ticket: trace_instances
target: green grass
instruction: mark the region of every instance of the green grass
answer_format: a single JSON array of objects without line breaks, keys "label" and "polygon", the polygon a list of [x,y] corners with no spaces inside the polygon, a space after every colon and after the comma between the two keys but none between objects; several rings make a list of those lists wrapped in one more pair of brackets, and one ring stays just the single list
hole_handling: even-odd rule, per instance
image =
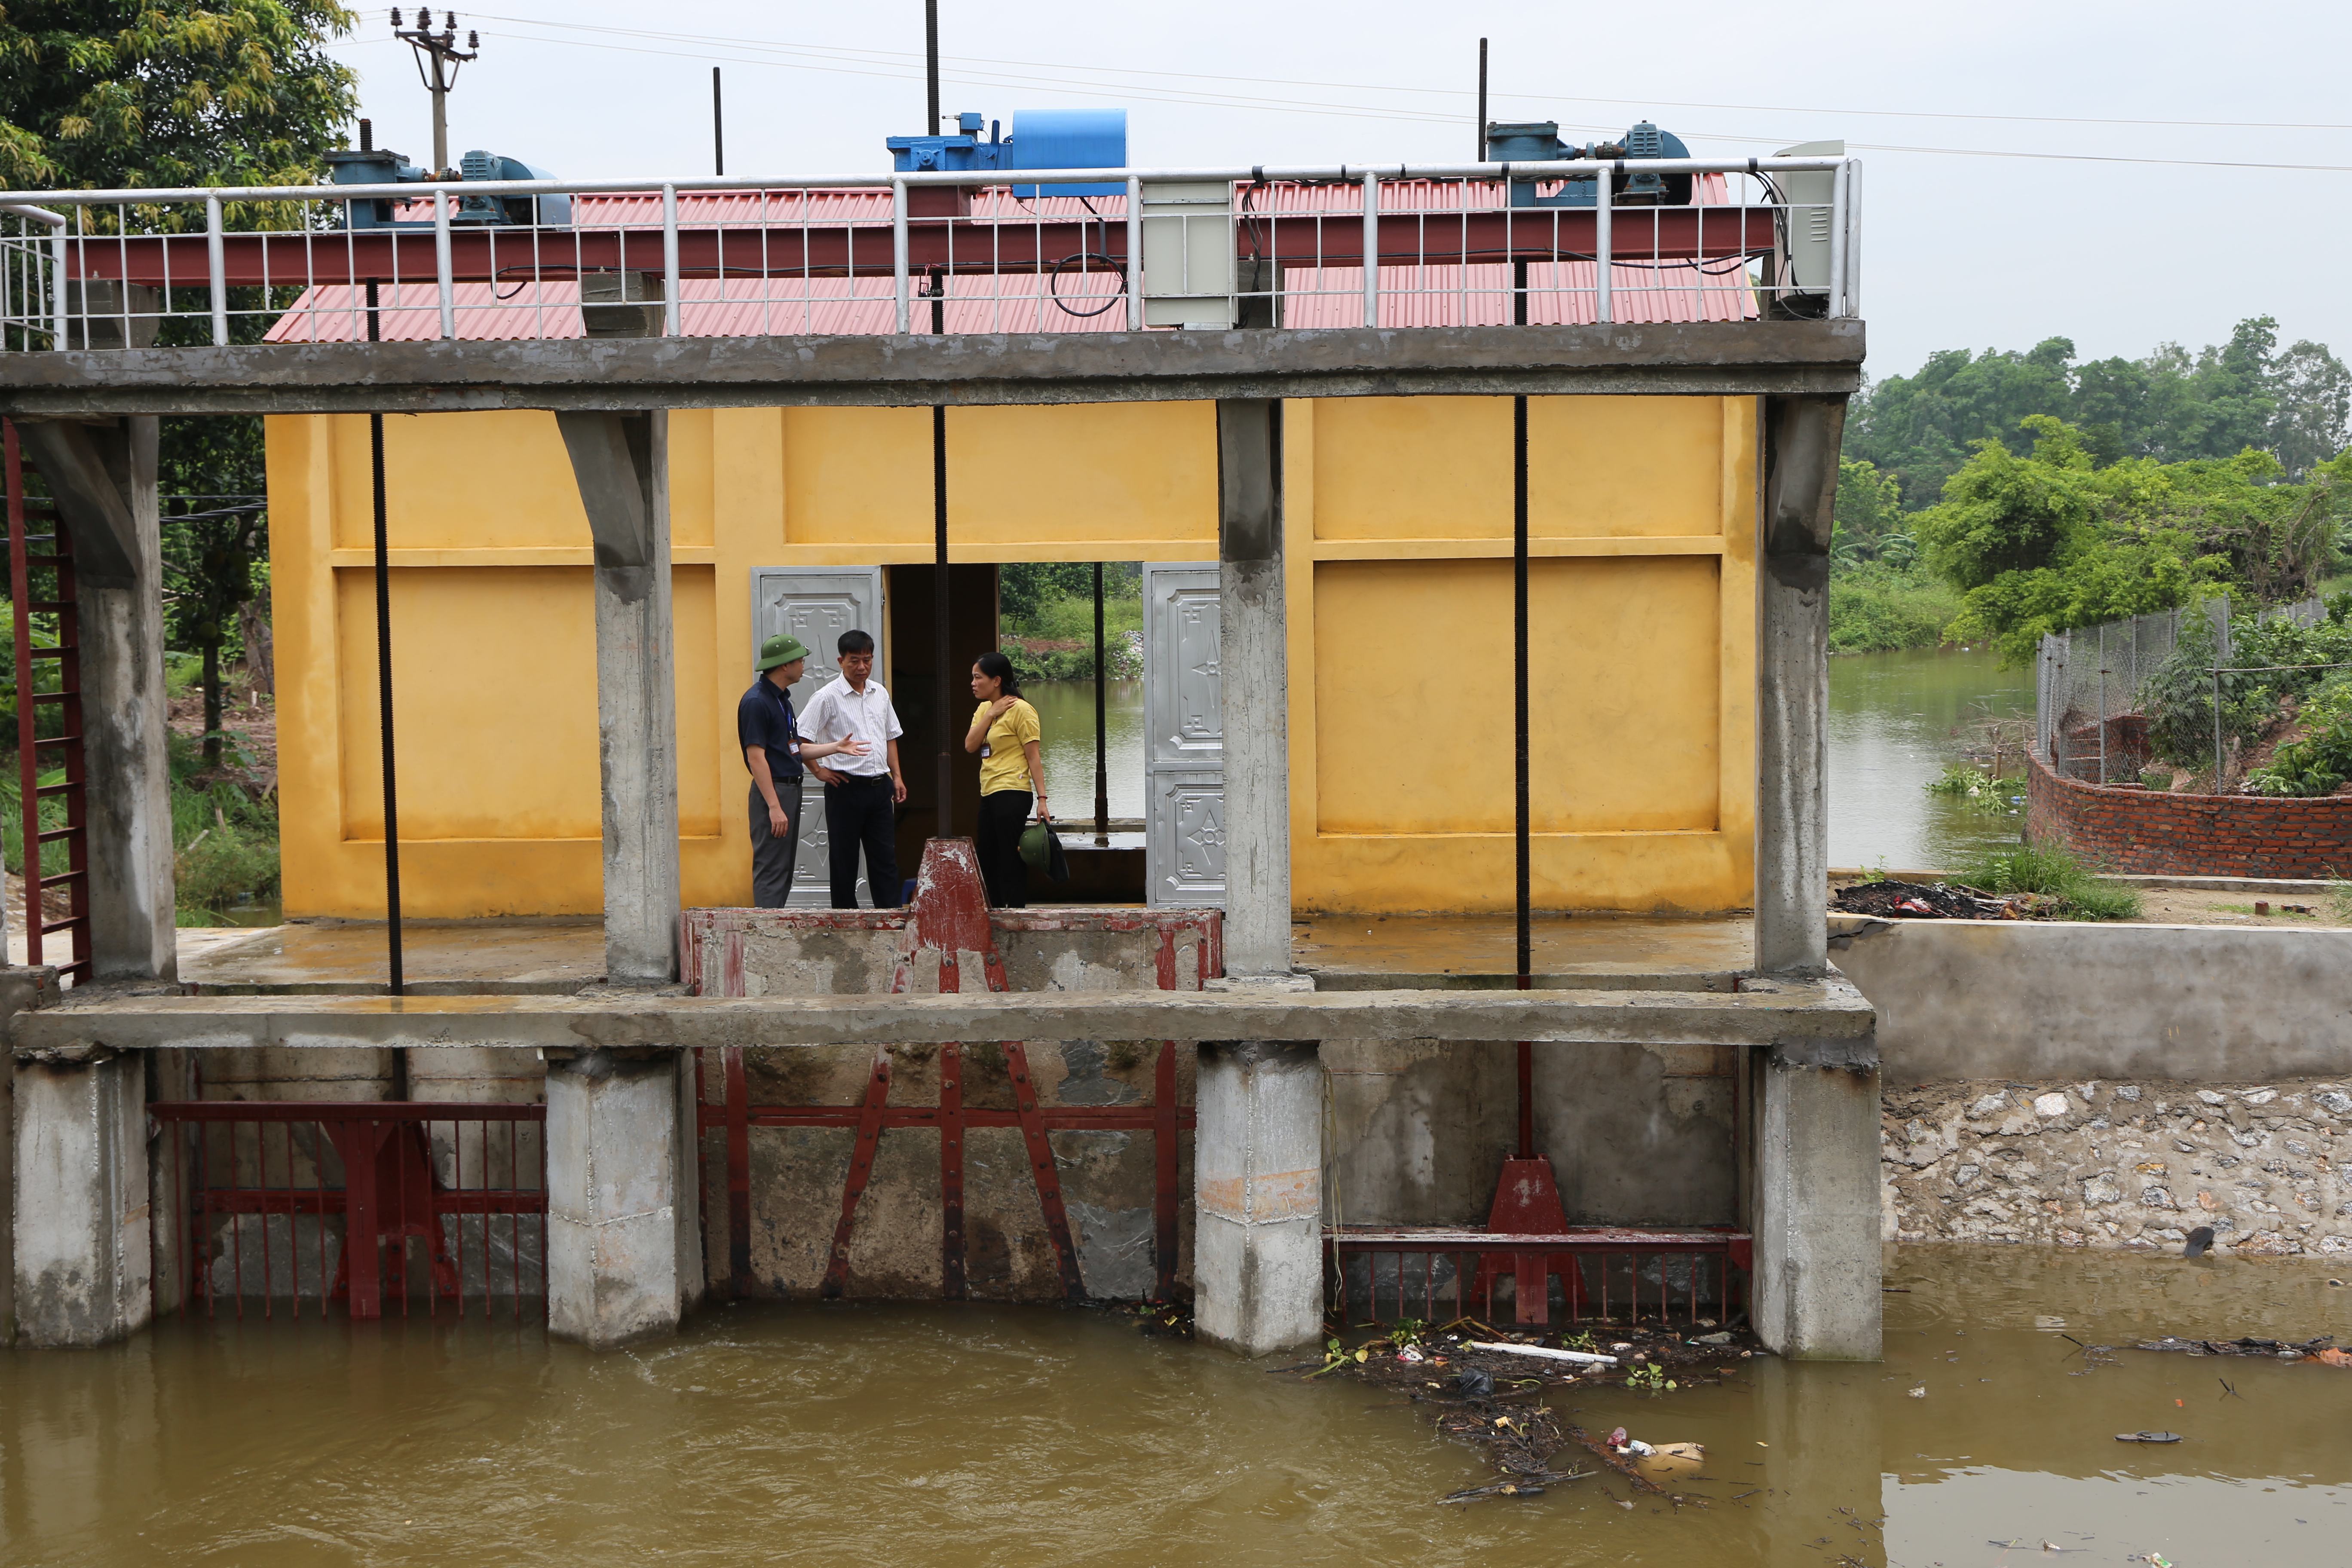
[{"label": "green grass", "polygon": [[2352,882],[2334,881],[2329,886],[2326,895],[2331,918],[2340,923],[2352,924]]},{"label": "green grass", "polygon": [[1924,785],[1927,793],[1949,800],[1959,808],[1972,814],[1989,816],[2009,815],[2013,809],[2011,797],[2022,792],[2022,781],[2007,781],[1992,778],[1981,768],[1969,763],[1948,762],[1941,775]]},{"label": "green grass", "polygon": [[2026,843],[1992,851],[1965,868],[1959,881],[1992,894],[2032,893],[2056,900],[2048,912],[2056,918],[2083,921],[2115,921],[2137,919],[2142,911],[2141,895],[2132,887],[2101,881],[2063,846]]},{"label": "green grass", "polygon": [[1962,605],[1955,589],[1919,568],[1901,570],[1874,562],[1833,574],[1830,585],[1828,645],[1833,653],[1864,653],[1937,647],[1942,640],[1942,630],[1958,616]]},{"label": "green grass", "polygon": [[280,870],[278,815],[274,797],[257,798],[236,783],[217,778],[203,783],[201,746],[194,740],[174,734],[170,744],[170,798],[175,850],[177,920],[181,925],[223,924],[220,912],[246,901],[265,900],[278,888]]}]

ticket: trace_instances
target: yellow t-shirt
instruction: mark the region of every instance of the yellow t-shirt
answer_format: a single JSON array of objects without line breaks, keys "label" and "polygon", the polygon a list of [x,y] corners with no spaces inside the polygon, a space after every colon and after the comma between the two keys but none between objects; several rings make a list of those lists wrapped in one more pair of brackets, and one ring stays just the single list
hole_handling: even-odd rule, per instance
[{"label": "yellow t-shirt", "polygon": [[[987,732],[980,774],[981,794],[986,795],[1008,791],[1029,791],[1031,787],[1024,746],[1042,738],[1042,729],[1036,710],[1025,700],[1016,698],[1012,706],[997,718]],[[984,702],[976,706],[971,723],[981,722],[990,705]]]}]

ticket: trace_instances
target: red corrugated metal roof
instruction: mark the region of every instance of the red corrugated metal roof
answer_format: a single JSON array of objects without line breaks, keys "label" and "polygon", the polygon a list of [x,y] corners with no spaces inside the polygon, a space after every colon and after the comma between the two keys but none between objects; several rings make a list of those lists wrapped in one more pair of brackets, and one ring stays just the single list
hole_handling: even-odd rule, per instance
[{"label": "red corrugated metal roof", "polygon": [[[1612,317],[1617,322],[1735,321],[1756,317],[1753,283],[1743,262],[1711,261],[1702,264],[1664,262],[1612,266]],[[1379,324],[1385,328],[1508,325],[1514,317],[1509,265],[1382,266],[1380,270]],[[1283,325],[1297,328],[1356,327],[1362,322],[1362,269],[1359,268],[1286,268]],[[1597,321],[1596,264],[1591,261],[1529,264],[1528,320],[1531,325],[1592,324]]]},{"label": "red corrugated metal roof", "polygon": [[[681,329],[688,337],[890,333],[895,328],[892,279],[881,275],[851,279],[694,278],[681,279]],[[1066,275],[1056,283],[1034,274],[950,277],[944,324],[949,332],[1123,331],[1128,312],[1112,300],[1110,274]],[[1630,323],[1752,319],[1757,311],[1744,262],[1617,263],[1612,271],[1612,318]],[[1507,265],[1382,265],[1379,324],[1391,328],[1508,324],[1512,315]],[[688,193],[678,197],[680,225],[704,230],[810,223],[889,225],[890,195],[887,189]],[[455,284],[457,336],[474,341],[582,338],[577,284],[573,280]],[[1302,328],[1358,326],[1362,319],[1360,268],[1286,268],[1284,325]],[[268,333],[266,342],[349,342],[366,336],[358,289],[325,284],[306,290]],[[1592,261],[1529,266],[1531,324],[1590,324],[1596,319]],[[1507,202],[1500,182],[1387,182],[1381,205],[1385,212],[1495,211]],[[1020,198],[999,187],[973,193],[975,219],[1124,217],[1124,196]],[[384,341],[428,341],[439,337],[438,298],[431,283],[386,284],[380,289],[379,329]],[[1285,184],[1244,193],[1244,207],[1272,216],[1360,211],[1360,185]],[[576,229],[659,228],[658,194],[575,197]],[[1723,175],[1699,178],[1694,205],[1723,205],[1728,197]],[[1109,304],[1097,315],[1076,315],[1052,302],[1049,289],[1082,310]],[[929,302],[916,300],[916,326],[928,328]],[[1624,208],[1618,222],[1637,224],[1645,208]],[[429,216],[429,209],[414,203],[403,216]]]},{"label": "red corrugated metal roof", "polygon": [[[895,331],[894,289],[890,278],[819,279],[682,279],[680,330],[688,337],[785,335],[882,335]],[[1048,279],[1031,274],[950,277],[943,326],[950,332],[1107,331],[1126,330],[1127,314],[1110,274],[1073,274],[1059,280],[1058,296],[1081,311],[1109,304],[1098,316],[1074,315],[1047,297]],[[456,336],[470,342],[584,337],[576,281],[459,283],[453,286]],[[309,289],[266,334],[270,342],[353,342],[367,337],[362,291],[341,284]],[[394,342],[433,341],[440,335],[438,295],[431,284],[380,287],[378,314],[381,339]],[[917,326],[928,331],[929,300],[914,300]]]}]

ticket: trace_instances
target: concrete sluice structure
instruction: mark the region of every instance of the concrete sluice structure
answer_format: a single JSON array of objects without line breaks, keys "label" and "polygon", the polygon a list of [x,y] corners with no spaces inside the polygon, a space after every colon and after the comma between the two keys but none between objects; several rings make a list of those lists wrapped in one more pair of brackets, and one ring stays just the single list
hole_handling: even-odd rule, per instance
[{"label": "concrete sluice structure", "polygon": [[[478,281],[471,237],[442,263],[436,341],[229,343],[227,258],[265,260],[267,242],[212,235],[213,346],[157,348],[87,331],[0,353],[0,413],[23,429],[74,549],[88,739],[89,981],[58,1003],[51,973],[7,975],[15,1110],[6,1319],[24,1345],[103,1343],[185,1303],[153,1282],[185,1213],[159,1173],[146,1105],[306,1101],[351,1128],[456,1121],[467,1102],[530,1105],[545,1150],[543,1184],[468,1189],[457,1166],[401,1206],[400,1225],[539,1205],[550,1331],[596,1346],[673,1330],[712,1288],[951,1294],[949,1161],[895,1116],[965,1100],[964,1287],[1027,1296],[1136,1286],[1147,1211],[1153,1287],[1189,1276],[1202,1338],[1257,1354],[1315,1338],[1323,1318],[1326,1224],[1472,1227],[1486,1218],[1503,1149],[1550,1158],[1572,1219],[1735,1227],[1754,1238],[1749,1308],[1763,1342],[1788,1355],[1872,1360],[1879,1346],[1878,1061],[1872,1009],[1829,970],[1822,915],[1827,569],[1844,400],[1861,384],[1850,166],[1827,157],[1770,167],[1820,182],[1826,283],[1796,288],[1768,205],[1729,218],[1729,254],[1767,268],[1741,320],[1619,321],[1601,268],[1589,324],[1387,325],[1379,300],[1393,237],[1428,265],[1436,226],[1381,207],[1383,184],[1427,178],[1493,185],[1495,251],[1457,226],[1451,259],[1549,266],[1640,235],[1643,260],[1690,260],[1664,206],[1541,219],[1498,205],[1530,165],[1284,174],[1360,184],[1365,210],[1314,230],[1358,236],[1362,324],[1147,327],[1148,258],[1122,332],[920,332],[910,305],[935,242],[961,273],[1000,268],[968,220],[912,210],[946,175],[895,176],[897,332],[685,339],[669,315],[618,340],[461,341],[452,289]],[[1152,896],[1222,908],[998,920],[961,906],[945,931],[818,918],[682,913],[749,894],[723,712],[771,568],[853,570],[935,609],[881,623],[886,647],[931,659],[930,719],[951,712],[957,570],[1108,557],[1193,574],[1181,604],[1200,638],[1162,658],[1182,716],[1153,823],[1181,826],[1200,875]],[[155,478],[160,416],[269,415],[292,912],[344,916],[383,908],[376,674],[425,647],[398,687],[466,761],[404,775],[410,910],[447,918],[603,913],[594,982],[543,954],[392,995],[374,964],[187,995],[173,936]],[[1718,926],[1564,976],[1491,963],[1367,963],[1322,987],[1292,947],[1301,912],[1486,919],[1513,909],[1754,912],[1735,963]],[[412,482],[409,421],[394,421],[399,507],[368,505],[373,416],[420,414],[516,474],[515,492]],[[821,1108],[826,1125],[727,1130],[731,1107]],[[420,634],[370,645],[369,572]],[[1254,169],[1232,173],[1218,230],[1242,258]],[[1064,1192],[1064,1220],[995,1168],[1019,1153]],[[319,1233],[361,1201],[313,1159]],[[667,273],[722,237],[669,215]],[[955,827],[956,769],[942,765],[929,822]],[[869,1125],[863,1205],[845,1198]]]}]

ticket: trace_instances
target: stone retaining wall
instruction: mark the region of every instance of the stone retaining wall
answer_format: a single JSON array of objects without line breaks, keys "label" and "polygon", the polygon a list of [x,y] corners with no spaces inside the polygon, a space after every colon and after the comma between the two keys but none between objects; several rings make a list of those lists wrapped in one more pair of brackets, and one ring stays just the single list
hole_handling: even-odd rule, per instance
[{"label": "stone retaining wall", "polygon": [[2352,1150],[2352,1081],[2303,1078],[2249,1084],[2196,1084],[2165,1080],[2018,1083],[1995,1080],[1943,1081],[1886,1091],[1882,1103],[1883,1235],[1891,1240],[2031,1243],[2104,1248],[2177,1249],[2198,1226],[2213,1227],[2217,1250],[2246,1256],[2352,1254],[2352,1187],[2336,1163]]},{"label": "stone retaining wall", "polygon": [[2040,757],[2029,752],[2028,830],[2033,839],[2066,842],[2079,856],[2105,869],[2126,873],[2304,879],[2352,876],[2352,795],[2299,799],[2178,794],[2063,779]]}]

